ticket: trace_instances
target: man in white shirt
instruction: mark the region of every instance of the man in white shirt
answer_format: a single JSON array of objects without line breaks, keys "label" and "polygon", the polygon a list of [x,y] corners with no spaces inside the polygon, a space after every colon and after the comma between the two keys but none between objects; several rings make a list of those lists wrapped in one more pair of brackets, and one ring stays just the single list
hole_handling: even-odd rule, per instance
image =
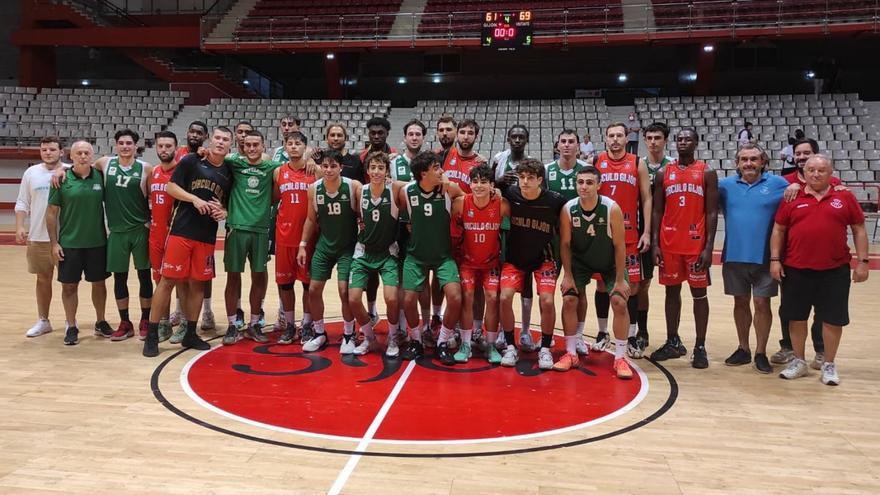
[{"label": "man in white shirt", "polygon": [[[20,244],[27,244],[27,261],[29,273],[37,275],[36,291],[38,322],[26,332],[27,337],[36,337],[52,331],[51,325],[48,319],[49,309],[52,297],[52,282],[55,265],[52,258],[50,241],[45,220],[52,175],[57,168],[68,166],[61,163],[62,149],[59,137],[49,136],[41,139],[40,152],[42,162],[28,168],[23,175],[15,208],[16,232],[16,241]],[[24,226],[29,216],[29,226]]]},{"label": "man in white shirt", "polygon": [[583,142],[579,146],[580,154],[578,158],[588,163],[592,163],[594,156],[595,152],[595,148],[591,140],[587,128],[585,131],[583,138]]}]

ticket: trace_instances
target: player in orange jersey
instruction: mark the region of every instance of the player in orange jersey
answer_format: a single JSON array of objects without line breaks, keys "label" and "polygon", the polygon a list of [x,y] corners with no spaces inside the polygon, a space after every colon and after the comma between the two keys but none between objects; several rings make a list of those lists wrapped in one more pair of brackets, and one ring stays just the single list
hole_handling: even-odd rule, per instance
[{"label": "player in orange jersey", "polygon": [[700,369],[708,368],[708,361],[705,345],[709,313],[707,290],[717,222],[719,197],[717,173],[704,162],[695,160],[694,155],[699,139],[696,129],[684,128],[676,135],[678,159],[666,166],[662,179],[657,181],[655,186],[652,224],[658,227],[652,232],[655,262],[660,268],[660,283],[666,287],[666,298],[665,307],[667,327],[667,342],[651,354],[651,358],[658,361],[680,357],[686,354],[686,349],[679,336],[679,328],[681,308],[681,284],[687,280],[694,302],[693,310],[696,330],[696,338],[692,359],[692,367]]}]

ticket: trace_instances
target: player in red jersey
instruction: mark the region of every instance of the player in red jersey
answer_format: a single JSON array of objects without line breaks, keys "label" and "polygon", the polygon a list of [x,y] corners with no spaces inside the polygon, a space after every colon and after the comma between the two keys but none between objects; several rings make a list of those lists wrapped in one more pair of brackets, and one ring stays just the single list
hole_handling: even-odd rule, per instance
[{"label": "player in red jersey", "polygon": [[453,221],[457,223],[463,235],[460,249],[459,270],[463,292],[462,307],[460,320],[462,344],[454,356],[456,362],[467,362],[471,355],[471,340],[474,329],[474,300],[477,289],[482,287],[485,299],[485,318],[487,333],[485,351],[488,362],[500,365],[501,357],[494,344],[498,331],[498,292],[500,284],[500,228],[502,219],[509,216],[509,205],[505,199],[491,194],[494,188],[494,174],[491,168],[483,164],[471,169],[469,176],[473,192],[455,199],[452,208]]},{"label": "player in red jersey", "polygon": [[436,126],[436,136],[441,148],[435,149],[435,153],[442,156],[450,150],[455,143],[458,124],[451,115],[443,115],[438,120]]},{"label": "player in red jersey", "polygon": [[651,358],[658,361],[680,357],[687,354],[679,336],[679,328],[681,308],[681,284],[687,280],[694,303],[693,309],[696,329],[696,340],[692,357],[692,367],[701,369],[709,367],[705,346],[709,312],[707,292],[717,221],[719,199],[717,174],[703,162],[695,160],[694,154],[699,138],[695,128],[684,128],[676,135],[678,159],[666,166],[663,176],[655,185],[653,215],[652,223],[658,227],[652,233],[655,262],[660,268],[660,283],[666,287],[666,298],[665,307],[667,327],[667,341],[663,346],[651,354]]},{"label": "player in red jersey", "polygon": [[[294,283],[300,281],[303,288],[302,302],[303,312],[302,324],[303,334],[310,335],[312,326],[309,303],[308,290],[310,280],[308,265],[298,265],[296,258],[304,226],[308,213],[308,188],[316,179],[315,175],[307,171],[304,155],[308,144],[307,138],[300,131],[292,131],[287,134],[284,145],[289,161],[284,165],[274,170],[274,194],[273,201],[280,201],[276,222],[276,254],[275,275],[280,295],[286,326],[278,341],[279,344],[292,344],[296,337],[297,331],[294,318],[295,298]],[[314,248],[313,244],[307,248],[309,259]]]},{"label": "player in red jersey", "polygon": [[196,153],[200,147],[202,147],[205,140],[207,139],[208,131],[207,125],[203,122],[198,120],[190,123],[186,136],[186,146],[182,146],[177,149],[174,156],[174,163],[178,162],[187,154],[192,153]]},{"label": "player in red jersey", "polygon": [[[631,296],[637,295],[643,276],[641,262],[641,254],[650,250],[652,202],[651,185],[648,169],[646,163],[641,163],[637,155],[626,152],[625,147],[627,143],[627,124],[616,122],[606,127],[606,151],[597,155],[594,164],[601,174],[599,194],[615,201],[622,210],[624,225],[624,235],[626,247],[626,266],[629,279]],[[600,279],[596,279],[598,287],[595,294],[595,301],[599,329],[593,349],[599,351],[605,350],[612,342],[607,330],[610,298]],[[627,344],[627,354],[632,358],[642,358],[643,352],[636,343],[638,312],[638,297],[630,297],[627,302],[630,319]],[[639,207],[641,203],[641,216],[645,219],[643,232],[640,236],[638,230]]]}]

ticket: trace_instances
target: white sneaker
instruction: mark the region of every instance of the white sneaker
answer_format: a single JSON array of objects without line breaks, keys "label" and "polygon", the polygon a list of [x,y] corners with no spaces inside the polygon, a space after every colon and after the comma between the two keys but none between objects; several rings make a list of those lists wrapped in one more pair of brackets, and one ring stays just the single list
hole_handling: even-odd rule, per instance
[{"label": "white sneaker", "polygon": [[354,349],[353,354],[356,355],[363,355],[368,354],[373,347],[377,344],[375,339],[364,338],[364,340]]},{"label": "white sneaker", "polygon": [[549,349],[542,347],[538,353],[538,368],[542,370],[548,370],[552,369],[554,364],[553,357]]},{"label": "white sneaker", "polygon": [[512,367],[516,365],[518,361],[518,353],[515,347],[510,345],[505,348],[501,361],[501,366],[508,367]]},{"label": "white sneaker", "polygon": [[825,361],[823,352],[816,352],[814,358],[810,364],[810,368],[817,370],[823,370],[823,365]]},{"label": "white sneaker", "polygon": [[503,331],[499,331],[494,343],[493,343],[497,350],[504,351],[507,347],[505,336]]},{"label": "white sneaker", "polygon": [[633,359],[640,359],[643,357],[644,351],[639,345],[636,337],[630,337],[627,342],[626,351],[627,356]]},{"label": "white sneaker", "polygon": [[398,342],[400,337],[398,331],[393,333],[389,333],[387,340],[387,347],[385,353],[386,357],[395,357],[399,356],[400,351]]},{"label": "white sneaker", "polygon": [[576,341],[576,350],[577,354],[584,356],[589,356],[589,348],[583,338],[579,336]]},{"label": "white sneaker", "polygon": [[319,350],[323,348],[327,343],[327,338],[326,333],[320,333],[322,334],[317,334],[311,339],[304,343],[302,348],[304,352],[314,352]]},{"label": "white sneaker", "polygon": [[790,363],[779,375],[781,378],[790,380],[806,376],[808,375],[808,364],[802,359],[794,358]]},{"label": "white sneaker", "polygon": [[[356,348],[356,343],[354,335],[352,335],[346,340],[344,337],[340,347],[340,354],[346,355],[349,354],[353,354]],[[366,342],[366,339],[363,341]]]},{"label": "white sneaker", "polygon": [[821,369],[822,372],[821,376],[821,380],[823,384],[834,386],[839,385],[840,381],[839,377],[837,372],[835,363],[831,362],[823,362]]},{"label": "white sneaker", "polygon": [[536,347],[530,331],[528,330],[522,330],[520,333],[520,345],[523,350],[527,352],[534,351]]},{"label": "white sneaker", "polygon": [[203,330],[210,330],[215,329],[216,324],[215,322],[214,313],[211,311],[207,311],[202,313],[200,328]]},{"label": "white sneaker", "polygon": [[26,336],[30,338],[36,337],[53,331],[50,322],[47,320],[40,319],[26,332]]},{"label": "white sneaker", "polygon": [[597,335],[596,342],[592,346],[593,351],[601,352],[606,350],[609,346],[611,342],[609,334],[605,332],[601,332]]}]

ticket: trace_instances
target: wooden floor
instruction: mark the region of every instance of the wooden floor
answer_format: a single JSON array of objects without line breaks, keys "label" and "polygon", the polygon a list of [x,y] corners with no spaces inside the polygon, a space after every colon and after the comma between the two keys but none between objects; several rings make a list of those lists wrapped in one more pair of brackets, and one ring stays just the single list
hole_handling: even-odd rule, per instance
[{"label": "wooden floor", "polygon": [[[0,273],[5,273],[1,294],[6,308],[0,316],[0,493],[129,494],[326,494],[337,481],[341,494],[388,493],[399,489],[408,495],[433,494],[684,493],[880,493],[880,394],[877,387],[880,316],[880,272],[872,272],[869,282],[852,286],[851,325],[846,329],[838,361],[842,386],[822,386],[815,371],[807,378],[791,382],[757,374],[750,367],[728,368],[722,361],[736,346],[731,299],[723,295],[719,268],[714,266],[708,347],[711,363],[709,370],[692,370],[686,358],[664,363],[674,381],[646,360],[638,361],[650,383],[650,393],[635,409],[610,421],[585,429],[547,437],[484,445],[399,446],[372,444],[368,452],[459,454],[507,449],[529,449],[590,439],[638,425],[629,432],[568,447],[511,455],[472,457],[358,457],[285,447],[220,433],[174,415],[155,398],[149,383],[157,366],[175,352],[165,343],[160,359],[141,358],[139,340],[114,343],[91,338],[92,313],[86,287],[80,290],[81,345],[63,347],[63,316],[58,286],[50,315],[57,331],[33,340],[23,336],[34,320],[33,278],[26,273],[24,247],[0,246]],[[235,422],[196,405],[181,389],[178,376],[191,353],[169,362],[158,382],[168,401],[197,420],[266,439],[300,443],[310,447],[350,450],[356,445],[333,440],[294,437]],[[651,289],[654,307],[649,324],[656,345],[663,335],[662,288]],[[486,417],[432,417],[430,409],[414,421],[487,421]],[[689,349],[694,339],[687,297],[682,332]],[[215,282],[215,313],[222,316],[222,273]],[[338,315],[338,304],[327,289],[328,315]],[[778,321],[774,321],[770,352],[777,350]],[[665,414],[649,418],[670,400],[670,393],[677,394]],[[271,290],[266,306],[273,315],[278,297]],[[117,324],[113,300],[107,302],[111,324]],[[594,314],[591,308],[586,333],[595,334]],[[535,403],[536,416],[554,404]]]}]

